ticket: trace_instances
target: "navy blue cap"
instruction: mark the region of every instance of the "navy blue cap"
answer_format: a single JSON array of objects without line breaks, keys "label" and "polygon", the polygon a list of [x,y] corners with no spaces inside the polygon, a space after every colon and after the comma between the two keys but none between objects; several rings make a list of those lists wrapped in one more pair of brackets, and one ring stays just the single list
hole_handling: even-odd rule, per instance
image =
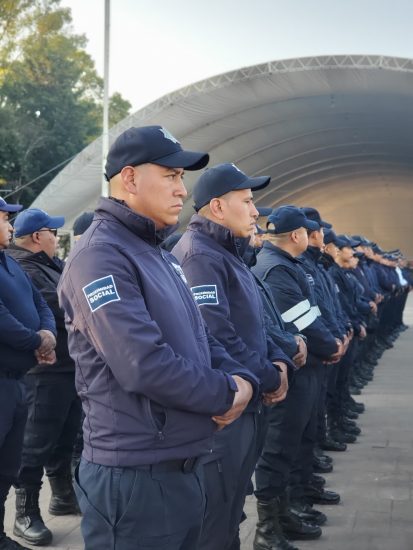
[{"label": "navy blue cap", "polygon": [[74,236],[78,236],[83,234],[88,228],[91,224],[93,220],[94,214],[94,212],[88,211],[87,212],[83,212],[80,216],[77,217],[73,224],[73,232]]},{"label": "navy blue cap", "polygon": [[273,209],[269,207],[256,207],[258,211],[259,215],[259,217],[267,217],[272,213]]},{"label": "navy blue cap", "polygon": [[[302,209],[291,205],[282,206],[273,210],[272,214],[268,217],[267,226],[267,233],[278,234],[287,233],[295,230],[301,227],[312,230],[318,230],[319,226],[318,223],[311,220],[306,217]],[[274,224],[274,229],[269,229],[269,225]]]},{"label": "navy blue cap", "polygon": [[42,210],[35,208],[29,208],[18,214],[14,222],[14,235],[18,238],[25,235],[29,235],[43,228],[53,229],[57,229],[63,226],[65,222],[64,217],[52,217]]},{"label": "navy blue cap", "polygon": [[362,246],[372,246],[374,243],[366,238],[366,237],[359,235],[353,235],[350,237],[354,240],[359,241]]},{"label": "navy blue cap", "polygon": [[[267,231],[263,229],[257,224],[256,223],[257,233],[257,234],[261,234],[259,235],[266,234],[267,232]],[[272,209],[271,210],[272,212]]]},{"label": "navy blue cap", "polygon": [[384,252],[378,244],[374,244],[372,247],[373,252],[375,252],[377,254],[382,254],[380,255],[384,254]]},{"label": "navy blue cap", "polygon": [[304,212],[304,213],[307,218],[318,223],[319,226],[324,228],[327,229],[331,229],[333,225],[321,219],[321,217],[319,213],[315,208],[309,207],[304,207],[300,209]]},{"label": "navy blue cap", "polygon": [[324,244],[328,244],[332,243],[336,245],[336,246],[340,248],[346,245],[344,240],[340,239],[332,229],[326,229],[324,233]]},{"label": "navy blue cap", "polygon": [[271,176],[249,177],[236,166],[232,163],[223,163],[207,169],[204,171],[195,184],[193,191],[194,208],[197,211],[210,202],[213,198],[217,198],[229,192],[233,191],[246,189],[257,190],[264,188],[270,183]]},{"label": "navy blue cap", "polygon": [[13,213],[20,211],[23,207],[22,205],[14,204],[9,204],[2,198],[0,198],[0,211],[6,212]]},{"label": "navy blue cap", "polygon": [[359,246],[361,244],[360,240],[353,239],[353,238],[349,236],[344,234],[339,234],[338,237],[344,244],[340,245],[342,246],[336,245],[340,247],[338,248],[349,247],[351,248]]},{"label": "navy blue cap", "polygon": [[182,168],[188,170],[197,170],[206,166],[209,161],[209,156],[207,153],[188,151],[184,151],[178,140],[166,129],[157,125],[152,126],[134,127],[128,129],[119,136],[112,145],[108,154],[105,169],[105,174],[108,180],[120,172],[126,166],[135,166],[147,163],[151,163],[170,168]]}]

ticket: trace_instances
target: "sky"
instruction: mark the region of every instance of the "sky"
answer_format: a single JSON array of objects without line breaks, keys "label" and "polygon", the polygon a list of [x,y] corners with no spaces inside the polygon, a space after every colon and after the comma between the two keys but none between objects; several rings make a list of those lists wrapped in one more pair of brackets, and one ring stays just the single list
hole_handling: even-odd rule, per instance
[{"label": "sky", "polygon": [[[413,19],[413,2],[408,0],[111,0],[110,67],[109,89],[111,94],[117,91],[132,103],[132,111],[141,108],[169,92],[214,75],[263,62],[298,57],[334,54],[371,54],[413,58],[413,41],[411,37],[411,26]],[[72,9],[73,31],[88,37],[87,50],[95,61],[98,72],[103,76],[104,0],[61,0],[61,5]]]}]

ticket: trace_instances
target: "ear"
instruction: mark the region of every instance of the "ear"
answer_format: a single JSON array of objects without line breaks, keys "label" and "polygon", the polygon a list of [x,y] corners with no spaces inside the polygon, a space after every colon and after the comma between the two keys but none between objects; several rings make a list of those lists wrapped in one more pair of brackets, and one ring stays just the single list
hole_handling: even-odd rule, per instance
[{"label": "ear", "polygon": [[210,201],[209,205],[210,211],[216,219],[223,220],[224,218],[224,213],[223,208],[225,208],[224,201],[223,201],[218,198],[215,198]]},{"label": "ear", "polygon": [[294,230],[293,232],[292,230],[291,236],[291,240],[295,243],[297,243],[299,239],[298,234],[296,230]]},{"label": "ear", "polygon": [[39,234],[37,231],[31,234],[31,238],[34,243],[39,244],[40,241]]},{"label": "ear", "polygon": [[132,166],[127,166],[123,168],[120,173],[123,188],[127,193],[132,194],[136,194],[135,171]]}]

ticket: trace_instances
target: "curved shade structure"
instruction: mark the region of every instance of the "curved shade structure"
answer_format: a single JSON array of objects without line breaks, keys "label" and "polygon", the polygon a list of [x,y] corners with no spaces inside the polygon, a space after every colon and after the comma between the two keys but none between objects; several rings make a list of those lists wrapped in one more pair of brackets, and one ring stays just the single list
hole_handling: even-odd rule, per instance
[{"label": "curved shade structure", "polygon": [[[317,207],[337,231],[364,234],[387,248],[401,246],[407,255],[413,257],[413,117],[413,60],[378,56],[324,56],[270,62],[229,72],[194,84],[167,95],[124,119],[109,132],[111,142],[128,127],[158,123],[168,128],[187,148],[210,152],[212,165],[221,162],[234,162],[249,175],[271,175],[271,186],[255,194],[257,206],[274,206],[283,203]],[[69,228],[75,217],[85,209],[93,209],[100,193],[101,179],[101,140],[98,139],[82,151],[45,189],[32,205],[48,211],[51,215],[65,215]],[[186,224],[192,213],[191,190],[197,174],[187,173],[188,200],[182,214],[181,223]]]}]

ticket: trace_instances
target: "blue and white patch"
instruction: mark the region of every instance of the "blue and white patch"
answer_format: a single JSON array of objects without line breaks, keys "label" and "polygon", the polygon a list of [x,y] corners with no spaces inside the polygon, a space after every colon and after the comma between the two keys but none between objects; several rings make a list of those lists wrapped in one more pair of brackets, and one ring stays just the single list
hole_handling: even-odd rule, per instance
[{"label": "blue and white patch", "polygon": [[114,301],[121,301],[114,281],[113,275],[108,275],[93,281],[87,285],[82,289],[92,313],[93,312],[107,304]]},{"label": "blue and white patch", "polygon": [[160,132],[164,135],[164,137],[175,144],[179,144],[179,141],[166,129],[162,127],[163,128],[159,128]]},{"label": "blue and white patch", "polygon": [[200,286],[191,287],[192,292],[195,300],[198,305],[218,305],[219,303],[217,291],[217,285],[202,285]]}]

